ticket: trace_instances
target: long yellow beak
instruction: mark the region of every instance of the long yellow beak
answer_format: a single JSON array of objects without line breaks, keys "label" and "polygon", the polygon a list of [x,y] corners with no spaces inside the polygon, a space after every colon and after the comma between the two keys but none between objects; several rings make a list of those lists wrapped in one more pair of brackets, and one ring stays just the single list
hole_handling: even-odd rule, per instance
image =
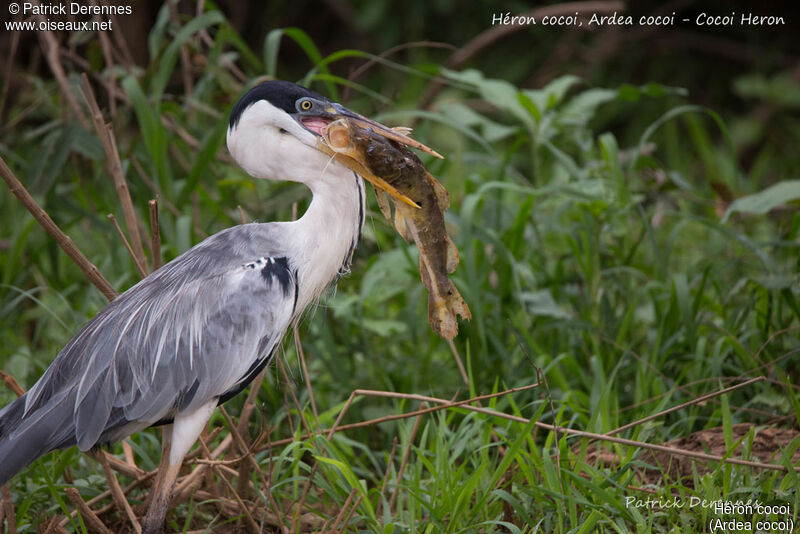
[{"label": "long yellow beak", "polygon": [[349,119],[358,126],[369,129],[382,136],[397,142],[419,150],[440,159],[444,159],[442,155],[425,145],[398,131],[370,119],[350,110],[339,104],[335,103],[325,110],[335,118],[341,117]]}]

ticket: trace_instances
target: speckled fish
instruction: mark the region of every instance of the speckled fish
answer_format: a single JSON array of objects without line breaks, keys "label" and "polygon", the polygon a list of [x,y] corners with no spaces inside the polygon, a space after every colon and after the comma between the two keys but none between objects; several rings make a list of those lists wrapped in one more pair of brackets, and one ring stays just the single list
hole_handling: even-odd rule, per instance
[{"label": "speckled fish", "polygon": [[449,205],[449,195],[440,183],[428,173],[422,162],[405,144],[439,156],[434,152],[415,141],[408,143],[408,129],[396,129],[387,135],[385,126],[378,129],[346,117],[328,124],[319,143],[321,149],[330,153],[336,160],[355,171],[375,186],[380,208],[385,217],[391,221],[391,208],[383,193],[395,201],[395,228],[406,240],[413,239],[417,245],[420,253],[420,273],[422,281],[429,292],[429,321],[435,332],[447,339],[453,339],[458,333],[457,315],[467,320],[471,318],[469,308],[448,275],[456,270],[459,260],[458,251],[447,234],[443,215]]}]

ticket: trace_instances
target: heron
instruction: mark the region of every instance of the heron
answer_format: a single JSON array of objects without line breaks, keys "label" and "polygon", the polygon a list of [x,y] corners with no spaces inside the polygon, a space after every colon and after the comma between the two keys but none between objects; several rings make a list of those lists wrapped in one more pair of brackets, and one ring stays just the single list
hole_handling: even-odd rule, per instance
[{"label": "heron", "polygon": [[241,392],[271,361],[288,328],[349,268],[365,219],[365,189],[362,177],[322,152],[317,143],[329,123],[345,116],[368,123],[378,133],[397,139],[398,133],[298,84],[274,80],[254,85],[233,107],[228,120],[227,147],[234,160],[253,178],[299,182],[310,189],[313,197],[305,213],[296,221],[241,224],[216,233],[147,276],[108,304],[66,344],[43,375],[26,393],[0,411],[0,486],[43,454],[77,445],[81,451],[91,451],[153,426],[163,426],[162,457],[142,527],[145,533],[163,532],[170,496],[182,462],[217,406]]}]

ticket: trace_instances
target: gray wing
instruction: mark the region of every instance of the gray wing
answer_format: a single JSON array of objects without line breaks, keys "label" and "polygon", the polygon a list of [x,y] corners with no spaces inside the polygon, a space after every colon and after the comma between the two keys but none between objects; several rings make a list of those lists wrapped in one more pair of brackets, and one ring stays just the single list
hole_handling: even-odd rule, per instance
[{"label": "gray wing", "polygon": [[76,443],[82,451],[102,442],[113,441],[153,424],[170,420],[178,413],[190,413],[214,397],[225,400],[242,389],[266,363],[294,317],[297,296],[296,269],[277,247],[279,226],[271,224],[249,224],[218,233],[166,265],[118,297],[84,327],[60,353],[37,384],[26,394],[25,417],[36,418],[39,412],[65,404],[72,407],[71,435],[54,437],[51,448],[60,448]]}]

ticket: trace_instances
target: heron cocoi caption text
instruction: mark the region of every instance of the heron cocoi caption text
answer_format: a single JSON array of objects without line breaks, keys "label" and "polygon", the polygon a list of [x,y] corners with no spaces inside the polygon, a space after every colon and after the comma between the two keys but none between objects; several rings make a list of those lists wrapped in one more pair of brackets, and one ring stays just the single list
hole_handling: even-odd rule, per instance
[{"label": "heron cocoi caption text", "polygon": [[546,15],[539,17],[528,15],[515,15],[510,12],[492,13],[492,25],[535,25],[565,27],[581,27],[593,29],[609,26],[679,26],[683,25],[704,26],[782,26],[787,24],[786,16],[771,14],[740,13],[732,12],[719,14],[703,12],[693,17],[676,16],[675,12],[653,15],[633,16],[615,12],[611,14],[601,13],[582,13],[577,11],[571,14]]}]

